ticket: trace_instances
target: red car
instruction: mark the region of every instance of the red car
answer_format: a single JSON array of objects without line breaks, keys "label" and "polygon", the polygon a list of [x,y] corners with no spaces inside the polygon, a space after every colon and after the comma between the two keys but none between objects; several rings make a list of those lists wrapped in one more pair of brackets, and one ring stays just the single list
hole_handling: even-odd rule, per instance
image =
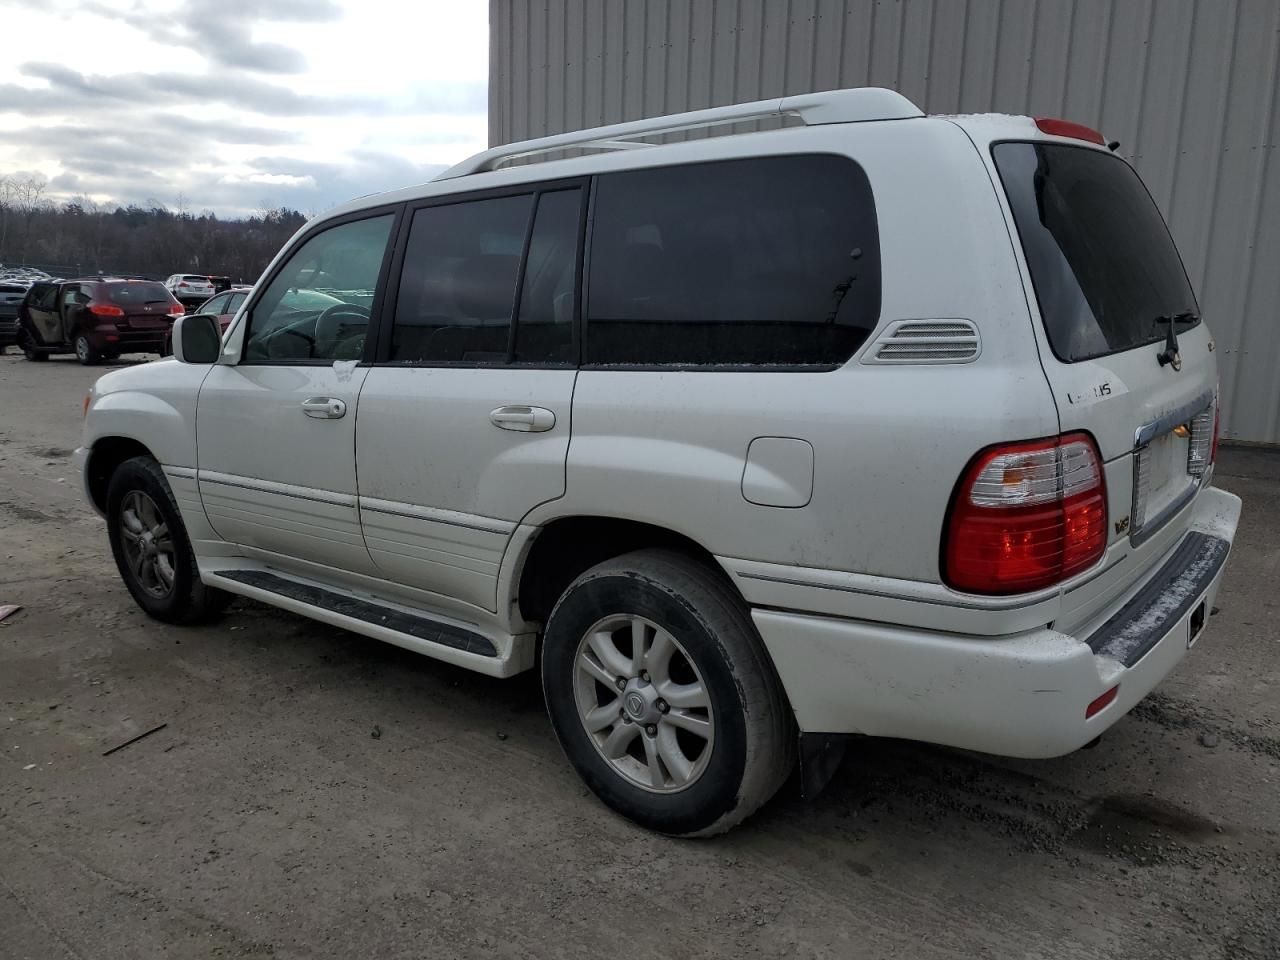
[{"label": "red car", "polygon": [[160,282],[108,278],[35,283],[19,307],[18,343],[28,360],[43,360],[53,353],[74,352],[81,364],[90,364],[125,353],[167,353],[174,317],[184,314],[184,308]]},{"label": "red car", "polygon": [[199,306],[193,313],[200,315],[211,315],[216,316],[221,333],[225,333],[231,321],[251,291],[252,287],[244,286],[236,286],[229,289],[212,297]]}]

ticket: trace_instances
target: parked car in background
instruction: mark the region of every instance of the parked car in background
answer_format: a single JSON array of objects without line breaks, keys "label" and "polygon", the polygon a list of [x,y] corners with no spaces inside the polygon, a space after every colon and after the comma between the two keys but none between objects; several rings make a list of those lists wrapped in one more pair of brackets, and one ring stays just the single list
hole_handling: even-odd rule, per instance
[{"label": "parked car in background", "polygon": [[230,278],[225,276],[212,276],[208,278],[213,285],[216,293],[221,293],[231,289],[234,286]]},{"label": "parked car in background", "polygon": [[26,295],[29,285],[18,281],[0,280],[0,353],[10,345],[17,344],[18,315],[19,307]]},{"label": "parked car in background", "polygon": [[183,274],[171,276],[164,281],[164,285],[174,297],[186,307],[198,305],[218,292],[211,278],[205,275]]},{"label": "parked car in background", "polygon": [[27,292],[19,308],[18,343],[28,360],[40,361],[55,353],[73,352],[82,364],[93,364],[104,358],[114,358],[125,352],[165,354],[168,350],[168,338],[174,318],[186,312],[183,306],[160,282],[107,278],[35,283]]},{"label": "parked car in background", "polygon": [[211,315],[217,320],[220,332],[224,333],[238,310],[252,291],[252,287],[241,286],[232,288],[207,300],[193,312],[197,315]]}]

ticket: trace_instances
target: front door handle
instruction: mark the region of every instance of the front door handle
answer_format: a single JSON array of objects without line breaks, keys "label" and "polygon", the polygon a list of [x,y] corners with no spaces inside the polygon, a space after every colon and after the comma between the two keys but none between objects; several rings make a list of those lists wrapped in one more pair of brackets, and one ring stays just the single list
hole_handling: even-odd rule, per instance
[{"label": "front door handle", "polygon": [[302,401],[301,406],[305,414],[310,417],[320,419],[340,419],[346,414],[347,404],[341,399],[326,397],[312,397]]},{"label": "front door handle", "polygon": [[502,429],[523,432],[543,432],[551,430],[555,424],[555,415],[551,410],[539,407],[523,405],[506,405],[493,410],[490,414],[490,420],[496,426]]}]

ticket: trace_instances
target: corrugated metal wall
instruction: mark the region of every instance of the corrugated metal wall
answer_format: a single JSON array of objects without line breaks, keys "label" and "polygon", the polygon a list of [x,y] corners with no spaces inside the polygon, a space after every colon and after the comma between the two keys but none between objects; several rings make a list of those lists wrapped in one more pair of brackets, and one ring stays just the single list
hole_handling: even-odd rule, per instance
[{"label": "corrugated metal wall", "polygon": [[1280,444],[1280,160],[1275,147],[1280,131],[1280,0],[661,0],[491,0],[490,142],[496,144],[617,121],[815,90],[870,85],[896,88],[931,113],[998,112],[1066,117],[1099,128],[1135,163],[1169,221],[1221,350],[1226,437]]}]

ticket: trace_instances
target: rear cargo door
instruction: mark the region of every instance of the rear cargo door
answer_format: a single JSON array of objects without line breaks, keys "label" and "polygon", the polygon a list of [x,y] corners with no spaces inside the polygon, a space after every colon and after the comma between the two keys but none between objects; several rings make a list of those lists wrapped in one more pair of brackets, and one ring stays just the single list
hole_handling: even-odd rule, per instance
[{"label": "rear cargo door", "polygon": [[1199,487],[1213,436],[1217,374],[1213,345],[1170,233],[1138,174],[1122,159],[1103,149],[1056,140],[994,143],[991,153],[1009,203],[1040,313],[1042,364],[1057,402],[1062,432],[1087,431],[1096,439],[1107,467],[1112,541],[1128,538],[1134,546],[1172,524],[1188,522],[1184,508]]}]

